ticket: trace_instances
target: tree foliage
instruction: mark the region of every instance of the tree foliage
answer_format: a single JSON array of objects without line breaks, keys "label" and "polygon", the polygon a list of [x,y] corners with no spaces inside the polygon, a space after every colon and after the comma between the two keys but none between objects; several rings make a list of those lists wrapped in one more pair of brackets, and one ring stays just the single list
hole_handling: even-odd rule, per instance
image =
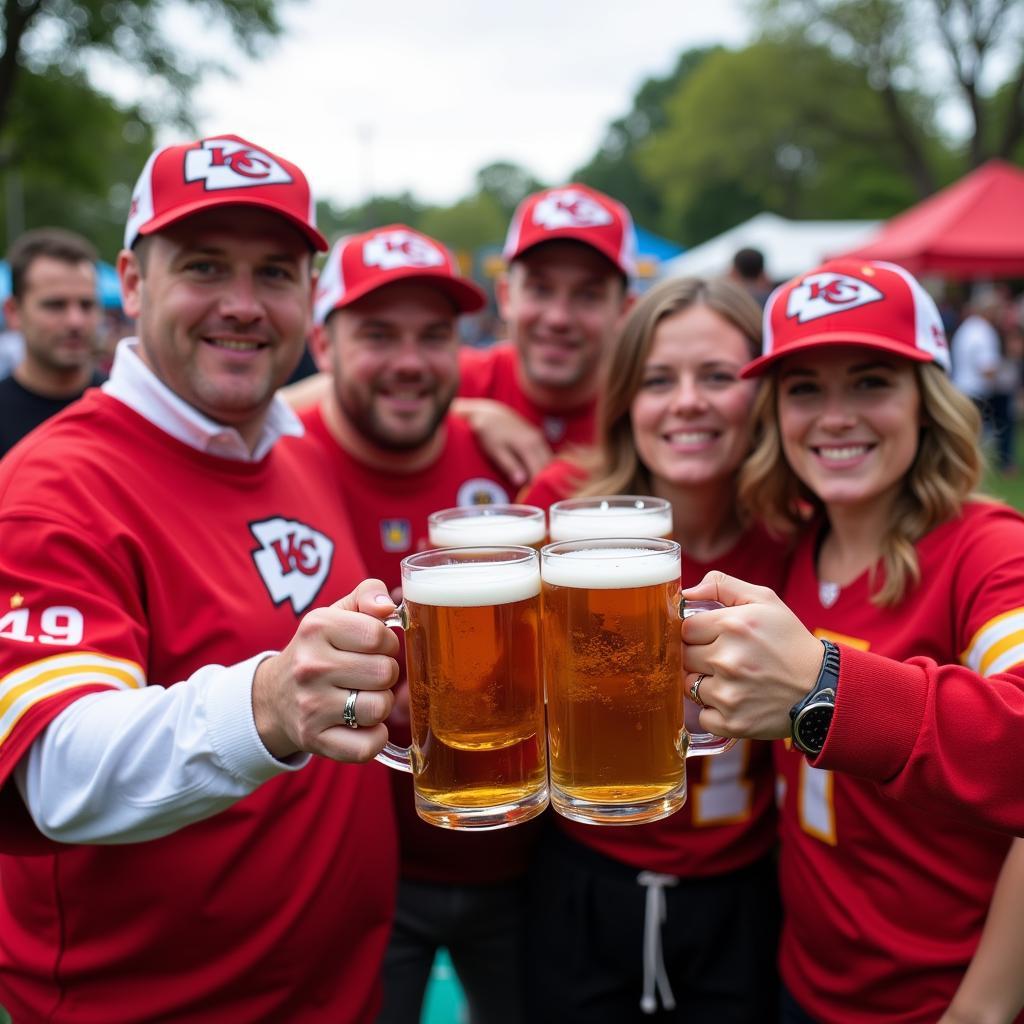
[{"label": "tree foliage", "polygon": [[81,74],[64,75],[54,70],[41,74],[25,72],[9,116],[6,157],[6,173],[1,177],[6,199],[0,206],[0,228],[7,243],[24,228],[54,224],[76,230],[91,239],[105,258],[111,261],[120,247],[126,211],[134,182],[154,144],[152,129],[135,107],[121,107],[93,89]]},{"label": "tree foliage", "polygon": [[586,165],[574,172],[573,178],[609,194],[626,204],[638,222],[654,226],[661,220],[663,206],[662,197],[643,172],[637,161],[637,154],[647,139],[665,128],[667,120],[666,102],[700,65],[707,56],[720,50],[716,47],[687,50],[681,54],[672,72],[664,77],[652,77],[645,80],[638,90],[629,113],[610,124],[596,153]]},{"label": "tree foliage", "polygon": [[317,221],[319,229],[331,242],[342,236],[361,232],[395,223],[401,223],[417,228],[426,206],[407,192],[392,196],[376,196],[357,206],[342,208],[323,200],[317,204]]},{"label": "tree foliage", "polygon": [[666,125],[649,139],[638,154],[641,167],[664,202],[661,229],[691,245],[764,209],[797,218],[835,218],[889,215],[913,200],[913,188],[898,168],[897,143],[883,114],[877,95],[860,69],[833,56],[826,48],[793,40],[758,43],[741,51],[713,53],[666,101]]},{"label": "tree foliage", "polygon": [[514,163],[503,161],[486,165],[476,175],[476,191],[448,206],[423,204],[407,193],[389,197],[376,197],[355,207],[340,209],[328,203],[318,203],[318,224],[332,241],[341,235],[366,231],[393,223],[403,223],[437,239],[453,250],[463,252],[501,244],[511,216],[520,200],[543,186],[528,170]]},{"label": "tree foliage", "polygon": [[506,221],[511,217],[516,207],[523,198],[542,187],[542,183],[527,170],[519,165],[508,161],[499,161],[487,165],[479,170],[476,175],[477,197],[490,199],[501,211]]},{"label": "tree foliage", "polygon": [[967,170],[994,156],[1010,158],[1024,135],[1024,5],[1018,0],[754,0],[766,35],[788,34],[830,47],[837,56],[864,71],[882,100],[883,110],[894,133],[901,139],[901,161],[921,197],[935,190],[942,177],[918,129],[913,106],[913,94],[928,94],[955,104],[968,126],[964,143]]},{"label": "tree foliage", "polygon": [[[218,66],[174,45],[165,29],[166,16],[175,9],[193,9],[211,26],[226,27],[237,48],[255,55],[264,42],[280,34],[279,0],[0,0],[0,184],[4,197],[0,220],[5,242],[24,228],[56,223],[79,231],[92,239],[108,259],[116,253],[132,185],[154,144],[154,124],[161,122],[189,123],[191,90],[202,74]],[[87,64],[101,54],[163,88],[155,107],[125,106],[97,90],[87,77]]]},{"label": "tree foliage", "polygon": [[68,74],[83,71],[89,58],[101,53],[164,85],[165,108],[153,116],[189,123],[189,103],[192,87],[201,75],[219,65],[194,57],[169,40],[163,16],[174,6],[193,8],[212,26],[227,27],[236,45],[248,54],[256,54],[263,43],[281,32],[277,0],[2,0],[0,11],[3,47],[0,57],[0,139],[4,136],[10,108],[24,70],[41,74],[57,68]]}]

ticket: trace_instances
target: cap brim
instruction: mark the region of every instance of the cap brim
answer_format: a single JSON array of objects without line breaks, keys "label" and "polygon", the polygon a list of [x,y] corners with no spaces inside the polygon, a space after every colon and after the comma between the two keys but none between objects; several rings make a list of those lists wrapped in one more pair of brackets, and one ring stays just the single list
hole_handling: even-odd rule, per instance
[{"label": "cap brim", "polygon": [[411,267],[389,272],[386,280],[378,280],[351,287],[345,294],[342,300],[333,306],[325,317],[335,310],[346,307],[373,292],[399,282],[419,281],[444,293],[452,300],[459,314],[472,313],[483,309],[487,303],[486,293],[473,283],[467,280],[428,270],[421,267]]},{"label": "cap brim", "polygon": [[760,357],[743,367],[740,373],[741,378],[749,378],[761,376],[776,363],[792,355],[814,348],[845,346],[860,347],[882,351],[917,362],[934,362],[932,354],[879,335],[853,332],[834,333],[830,332],[809,336]]},{"label": "cap brim", "polygon": [[632,278],[632,272],[621,264],[617,253],[614,249],[597,244],[590,238],[581,237],[577,229],[567,228],[565,229],[554,229],[547,232],[543,238],[532,242],[519,248],[512,254],[506,257],[509,263],[538,248],[552,242],[561,241],[572,241],[591,249],[607,260],[611,265],[613,269],[628,279]]},{"label": "cap brim", "polygon": [[155,233],[194,214],[210,208],[233,206],[259,208],[277,214],[294,226],[310,243],[314,249],[323,252],[328,250],[327,240],[322,234],[292,211],[265,199],[241,199],[233,197],[229,200],[213,196],[182,205],[153,218],[139,229],[138,235],[143,236]]}]

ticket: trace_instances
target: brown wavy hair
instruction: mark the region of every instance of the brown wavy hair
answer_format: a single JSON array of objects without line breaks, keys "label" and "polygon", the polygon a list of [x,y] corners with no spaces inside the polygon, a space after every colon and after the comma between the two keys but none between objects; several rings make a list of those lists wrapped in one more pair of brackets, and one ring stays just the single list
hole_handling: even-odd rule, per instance
[{"label": "brown wavy hair", "polygon": [[649,468],[639,459],[634,442],[630,413],[632,403],[639,389],[656,330],[661,321],[694,306],[706,306],[740,331],[747,340],[752,359],[761,353],[761,309],[746,290],[726,279],[705,279],[690,277],[666,280],[654,286],[640,298],[630,311],[604,362],[598,404],[595,450],[577,455],[575,460],[589,475],[577,492],[581,496],[604,494],[648,494],[653,490]]},{"label": "brown wavy hair", "polygon": [[[921,573],[914,544],[939,525],[959,515],[965,502],[973,497],[983,497],[976,492],[985,465],[980,446],[980,416],[973,402],[961,393],[938,366],[932,363],[915,363],[915,372],[921,400],[922,423],[917,452],[894,505],[880,546],[879,562],[884,569],[884,582],[870,598],[877,607],[898,605],[912,585],[919,583]],[[824,504],[795,474],[784,456],[778,425],[778,374],[768,374],[753,407],[757,423],[754,450],[740,471],[739,500],[755,510],[770,529],[785,536],[793,536],[816,517],[826,518]]]}]

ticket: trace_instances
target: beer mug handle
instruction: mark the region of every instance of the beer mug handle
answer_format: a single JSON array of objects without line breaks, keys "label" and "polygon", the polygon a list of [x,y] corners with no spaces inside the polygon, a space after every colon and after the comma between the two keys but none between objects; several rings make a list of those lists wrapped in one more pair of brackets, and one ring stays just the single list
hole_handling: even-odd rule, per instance
[{"label": "beer mug handle", "polygon": [[[711,733],[689,731],[690,741],[687,751],[686,757],[709,756],[725,752],[735,745],[737,739],[721,737]],[[693,601],[681,601],[679,610],[680,618],[685,619],[694,614],[726,607],[719,602],[711,600]]]},{"label": "beer mug handle", "polygon": [[[413,768],[410,748],[398,746],[388,741],[380,752],[375,756],[375,760],[391,768],[409,773],[413,773]],[[389,627],[405,630],[407,625],[404,601],[383,623]]]}]

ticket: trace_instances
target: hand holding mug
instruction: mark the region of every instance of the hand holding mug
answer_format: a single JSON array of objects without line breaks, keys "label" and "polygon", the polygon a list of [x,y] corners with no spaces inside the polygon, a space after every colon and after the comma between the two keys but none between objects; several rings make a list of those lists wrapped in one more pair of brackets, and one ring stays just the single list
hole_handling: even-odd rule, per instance
[{"label": "hand holding mug", "polygon": [[761,739],[788,738],[791,730],[790,709],[809,692],[817,677],[823,657],[822,645],[773,591],[712,570],[697,586],[684,590],[683,601],[716,600],[726,607],[687,619],[683,625],[684,654],[688,688],[703,674],[698,693],[705,707],[700,713],[701,727],[719,735]]},{"label": "hand holding mug", "polygon": [[395,606],[379,580],[367,580],[336,604],[309,612],[302,620],[285,650],[261,662],[254,676],[252,692],[253,715],[257,731],[268,751],[279,760],[301,751],[349,762],[364,762],[374,758],[388,738],[384,722],[393,704],[391,689],[398,677],[398,640],[382,621]]}]

